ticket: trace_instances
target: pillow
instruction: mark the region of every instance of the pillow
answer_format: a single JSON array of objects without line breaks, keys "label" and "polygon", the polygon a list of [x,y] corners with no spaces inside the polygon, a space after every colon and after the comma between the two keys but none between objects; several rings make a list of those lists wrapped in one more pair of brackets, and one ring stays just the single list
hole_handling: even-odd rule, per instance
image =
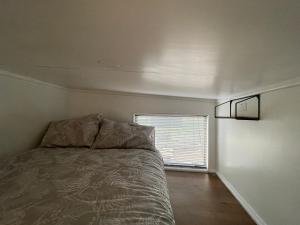
[{"label": "pillow", "polygon": [[94,114],[75,119],[64,120],[60,121],[51,122],[45,135],[41,143],[40,147],[91,147],[99,130],[99,125],[101,121],[101,115],[97,114]]},{"label": "pillow", "polygon": [[92,148],[101,149],[111,149],[115,148],[120,149],[144,149],[155,150],[154,141],[154,127],[146,126],[139,125],[134,123],[126,123],[118,122],[106,119],[103,119],[100,131]]}]

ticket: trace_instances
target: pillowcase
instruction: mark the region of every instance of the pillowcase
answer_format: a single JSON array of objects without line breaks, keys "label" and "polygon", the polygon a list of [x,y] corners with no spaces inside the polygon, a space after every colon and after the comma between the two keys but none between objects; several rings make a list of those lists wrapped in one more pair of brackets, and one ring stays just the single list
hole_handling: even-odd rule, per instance
[{"label": "pillowcase", "polygon": [[154,127],[146,126],[139,125],[134,123],[130,123],[118,122],[106,119],[103,118],[100,131],[92,148],[101,149],[114,149],[112,148],[121,149],[144,149],[155,150],[154,141]]},{"label": "pillowcase", "polygon": [[102,119],[101,115],[97,114],[94,114],[86,116],[80,118],[51,122],[46,133],[43,138],[40,147],[91,147],[99,130],[99,126]]}]

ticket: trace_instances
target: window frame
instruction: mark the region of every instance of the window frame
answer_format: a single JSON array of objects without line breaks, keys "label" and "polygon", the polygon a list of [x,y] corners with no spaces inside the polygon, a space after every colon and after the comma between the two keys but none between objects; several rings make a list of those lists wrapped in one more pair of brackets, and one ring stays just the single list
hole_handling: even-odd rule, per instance
[{"label": "window frame", "polygon": [[196,166],[176,165],[172,165],[164,164],[166,170],[186,171],[199,172],[207,172],[209,171],[210,145],[210,129],[209,131],[210,125],[210,119],[209,115],[195,114],[177,114],[151,113],[134,113],[133,116],[133,122],[136,123],[136,117],[139,116],[157,116],[164,117],[162,116],[169,117],[206,117],[207,121],[207,125],[206,129],[207,135],[206,134],[207,141],[206,139],[207,145],[207,149],[206,155],[207,153],[206,162],[206,168],[201,166]]}]

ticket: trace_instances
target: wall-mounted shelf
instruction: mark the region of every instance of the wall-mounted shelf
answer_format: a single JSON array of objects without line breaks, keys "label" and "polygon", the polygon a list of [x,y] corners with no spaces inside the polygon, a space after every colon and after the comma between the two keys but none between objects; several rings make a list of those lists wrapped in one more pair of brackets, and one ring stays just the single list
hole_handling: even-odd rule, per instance
[{"label": "wall-mounted shelf", "polygon": [[260,120],[260,95],[251,95],[253,96],[249,96],[241,98],[233,99],[218,105],[215,108],[215,118],[222,119],[226,119],[247,120]]}]

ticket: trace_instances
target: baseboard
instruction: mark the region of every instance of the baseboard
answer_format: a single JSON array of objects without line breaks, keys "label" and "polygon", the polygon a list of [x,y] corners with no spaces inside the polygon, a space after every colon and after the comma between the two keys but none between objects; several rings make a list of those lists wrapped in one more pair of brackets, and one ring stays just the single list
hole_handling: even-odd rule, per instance
[{"label": "baseboard", "polygon": [[219,172],[216,172],[217,175],[224,184],[234,196],[239,202],[242,206],[247,212],[250,216],[256,223],[258,225],[267,225],[267,224],[258,214],[252,207],[241,195],[229,181]]},{"label": "baseboard", "polygon": [[208,169],[208,173],[215,174],[218,172],[214,169]]}]

